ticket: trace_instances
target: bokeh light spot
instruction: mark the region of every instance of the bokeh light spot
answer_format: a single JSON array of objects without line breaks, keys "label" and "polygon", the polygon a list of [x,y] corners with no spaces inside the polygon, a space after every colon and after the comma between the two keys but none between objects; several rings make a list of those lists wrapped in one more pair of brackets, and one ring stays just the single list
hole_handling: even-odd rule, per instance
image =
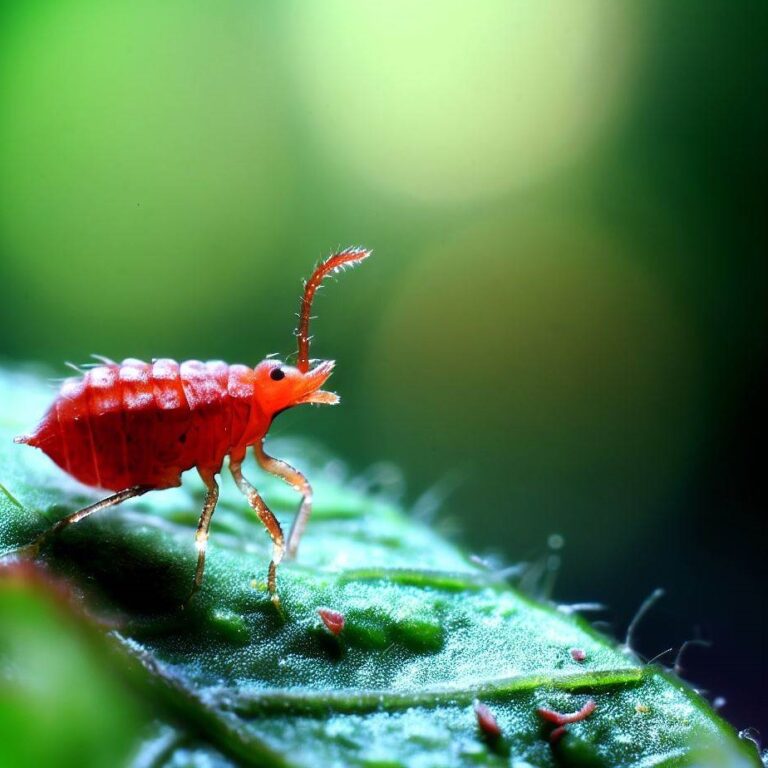
[{"label": "bokeh light spot", "polygon": [[306,115],[327,151],[369,182],[397,194],[432,201],[454,201],[494,194],[529,183],[564,165],[598,137],[620,108],[635,68],[641,25],[625,4],[593,0],[576,3],[491,1],[469,5],[458,1],[363,3],[327,1],[303,4],[287,20],[293,36],[287,53],[306,101]]}]

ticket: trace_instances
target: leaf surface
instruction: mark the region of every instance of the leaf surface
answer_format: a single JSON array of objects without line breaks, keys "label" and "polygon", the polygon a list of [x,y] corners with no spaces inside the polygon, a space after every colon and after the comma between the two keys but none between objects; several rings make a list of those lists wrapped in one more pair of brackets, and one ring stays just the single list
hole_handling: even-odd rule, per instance
[{"label": "leaf surface", "polygon": [[[449,766],[760,766],[758,755],[687,686],[658,666],[647,666],[575,617],[534,601],[500,581],[396,505],[361,491],[338,476],[321,452],[288,445],[289,458],[304,467],[314,464],[315,510],[297,561],[280,566],[279,585],[285,616],[278,615],[264,588],[270,541],[231,481],[225,480],[212,529],[205,583],[190,607],[180,610],[194,571],[193,533],[202,501],[202,486],[190,477],[183,488],[150,494],[72,526],[53,542],[43,557],[51,571],[77,589],[88,612],[107,626],[101,633],[134,675],[161,722],[143,746],[137,765],[366,766],[370,768]],[[12,437],[32,428],[55,393],[31,375],[5,373],[0,380],[0,553],[11,553],[62,516],[99,498],[69,478],[38,451],[11,443]],[[250,467],[249,475],[286,526],[298,501],[292,491]],[[541,707],[569,714],[577,711],[591,698],[596,710],[583,721],[569,724],[562,738],[551,739],[553,727],[536,712]],[[472,704],[476,699],[488,706],[503,734],[497,739],[483,735]],[[343,613],[345,627],[336,638],[317,615],[320,607]],[[572,648],[584,650],[584,661],[573,660]]]}]

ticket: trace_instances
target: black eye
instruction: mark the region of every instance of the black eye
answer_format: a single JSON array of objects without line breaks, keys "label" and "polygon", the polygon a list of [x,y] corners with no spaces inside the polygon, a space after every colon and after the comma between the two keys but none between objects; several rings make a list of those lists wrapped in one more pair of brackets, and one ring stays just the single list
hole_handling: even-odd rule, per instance
[{"label": "black eye", "polygon": [[280,368],[275,368],[270,371],[270,378],[275,381],[279,381],[285,378],[285,372]]}]

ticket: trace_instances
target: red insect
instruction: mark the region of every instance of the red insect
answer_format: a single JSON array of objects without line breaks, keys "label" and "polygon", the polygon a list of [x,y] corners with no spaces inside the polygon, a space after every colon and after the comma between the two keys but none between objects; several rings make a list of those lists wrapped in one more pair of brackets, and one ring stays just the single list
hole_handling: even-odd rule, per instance
[{"label": "red insect", "polygon": [[342,631],[343,631],[345,623],[345,616],[340,612],[330,609],[320,608],[317,612],[329,632],[335,636],[339,636]]},{"label": "red insect", "polygon": [[537,712],[541,718],[557,726],[550,734],[550,742],[554,744],[561,739],[566,732],[566,726],[569,724],[579,722],[590,716],[596,710],[596,704],[593,699],[589,699],[576,713],[561,713],[542,707],[538,708]]},{"label": "red insect", "polygon": [[502,731],[495,717],[489,708],[478,700],[474,700],[473,706],[479,727],[484,734],[491,739],[498,739],[501,735]]},{"label": "red insect", "polygon": [[[310,369],[309,350],[310,310],[315,293],[326,276],[366,258],[371,252],[353,247],[333,255],[320,264],[304,286],[298,330],[298,358],[295,368],[269,358],[252,368],[220,362],[154,360],[151,364],[129,358],[118,364],[108,360],[79,377],[66,379],[58,396],[34,432],[15,441],[38,447],[79,482],[117,492],[60,520],[33,545],[35,551],[46,537],[92,514],[150,491],[180,486],[182,473],[195,467],[208,488],[196,535],[198,558],[192,593],[202,584],[209,527],[219,494],[216,478],[227,456],[235,482],[271,536],[274,549],[268,572],[268,588],[277,606],[276,570],[285,553],[294,556],[311,513],[312,487],[303,475],[287,463],[267,455],[262,443],[276,414],[302,403],[335,405],[340,400],[336,394],[320,389],[333,370],[334,361],[323,362]],[[243,475],[240,467],[250,445],[261,467],[286,481],[303,497],[286,543],[279,523],[257,491]]]},{"label": "red insect", "polygon": [[579,648],[570,648],[570,654],[573,660],[580,663],[586,661],[586,653],[583,649]]}]

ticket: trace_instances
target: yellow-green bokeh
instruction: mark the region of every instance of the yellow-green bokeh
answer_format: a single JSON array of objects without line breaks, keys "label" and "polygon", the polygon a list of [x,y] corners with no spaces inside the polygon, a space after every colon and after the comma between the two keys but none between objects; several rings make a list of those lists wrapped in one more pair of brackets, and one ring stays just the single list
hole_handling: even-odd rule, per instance
[{"label": "yellow-green bokeh", "polygon": [[518,3],[496,0],[476,4],[470,14],[464,2],[425,2],[351,3],[343,1],[293,5],[285,44],[304,115],[327,156],[355,175],[362,187],[380,187],[391,194],[428,201],[464,201],[527,185],[571,162],[601,135],[601,130],[615,117],[630,87],[642,31],[642,17],[629,6],[592,0],[565,7],[559,2]]}]

